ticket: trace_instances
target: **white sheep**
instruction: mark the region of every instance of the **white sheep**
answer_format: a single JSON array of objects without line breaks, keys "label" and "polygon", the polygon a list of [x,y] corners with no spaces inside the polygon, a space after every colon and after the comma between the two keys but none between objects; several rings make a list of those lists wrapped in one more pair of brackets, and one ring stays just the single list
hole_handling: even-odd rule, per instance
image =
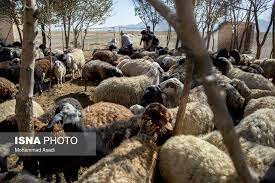
[{"label": "white sheep", "polygon": [[125,76],[138,76],[144,74],[146,74],[150,69],[153,64],[156,64],[157,68],[158,66],[160,70],[162,68],[156,63],[151,62],[150,60],[145,59],[141,59],[127,60],[126,58],[126,60],[117,66],[117,68],[121,69],[121,70]]},{"label": "white sheep", "polygon": [[[0,117],[0,122],[6,119],[8,116],[15,115],[15,110],[16,100],[14,99],[15,100],[10,100],[0,104],[0,112],[1,110]],[[33,100],[33,113],[34,111],[33,117],[38,117],[44,114],[44,110],[42,108],[38,103]]]},{"label": "white sheep", "polygon": [[57,79],[57,84],[62,86],[62,82],[65,82],[66,68],[66,66],[62,63],[64,62],[59,61],[55,61],[54,66],[54,74]]},{"label": "white sheep", "polygon": [[136,104],[140,104],[141,99],[144,94],[145,90],[148,86],[155,85],[159,84],[160,73],[158,69],[153,65],[147,73],[143,75],[132,77],[119,77],[121,78],[116,77],[107,79],[103,81],[96,87],[94,96],[96,102],[102,101],[111,102],[123,105],[127,107],[131,107],[131,106]]},{"label": "white sheep", "polygon": [[74,80],[75,76],[75,72],[76,70],[81,78],[82,76],[82,70],[85,63],[85,57],[83,51],[80,49],[73,49],[72,51],[66,54],[65,53],[66,64],[70,71],[71,69],[72,71],[72,77]]},{"label": "white sheep", "polygon": [[259,109],[266,108],[275,109],[275,97],[273,96],[266,96],[268,97],[263,97],[255,99],[251,99],[247,104],[244,111],[244,116],[247,116],[253,113]]},{"label": "white sheep", "polygon": [[267,79],[264,76],[257,74],[245,72],[237,68],[234,68],[233,66],[228,59],[224,58],[220,58],[216,60],[215,59],[214,65],[219,68],[218,69],[222,71],[223,75],[224,74],[231,79],[238,79],[245,82],[245,83],[248,87],[248,88],[252,89],[271,90],[275,90],[275,88],[273,84]]},{"label": "white sheep", "polygon": [[209,106],[205,105],[201,103],[195,102],[191,102],[193,103],[188,103],[186,109],[185,113],[185,117],[183,121],[182,122],[182,133],[188,135],[197,135],[206,134],[214,130],[214,125],[213,120],[214,116]]},{"label": "white sheep", "polygon": [[[247,163],[248,163],[249,167],[253,169],[254,172],[261,176],[263,176],[268,168],[275,159],[275,149],[271,147],[265,146],[252,142],[248,141],[245,139],[241,137],[240,139],[240,143]],[[215,131],[202,137],[202,139],[212,144],[221,150],[228,154],[227,148],[226,147],[223,143],[222,137],[220,133],[221,132]]]},{"label": "white sheep", "polygon": [[160,89],[163,93],[165,95],[164,100],[164,104],[166,107],[173,108],[178,106],[179,105],[183,90],[184,86],[177,78],[171,78],[159,84],[159,87]]},{"label": "white sheep", "polygon": [[240,121],[240,123],[235,127],[236,131],[239,135],[240,136],[248,140],[248,141],[255,142],[262,145],[273,147],[275,147],[275,139],[274,135],[275,129],[275,109],[260,109],[249,115]]},{"label": "white sheep", "polygon": [[161,148],[159,158],[159,165],[160,173],[165,182],[182,183],[182,182],[191,183],[200,183],[205,182],[209,183],[224,182],[241,182],[235,170],[235,168],[229,156],[225,153],[217,148],[213,145],[207,142],[193,136],[185,136],[183,135],[170,138]]}]

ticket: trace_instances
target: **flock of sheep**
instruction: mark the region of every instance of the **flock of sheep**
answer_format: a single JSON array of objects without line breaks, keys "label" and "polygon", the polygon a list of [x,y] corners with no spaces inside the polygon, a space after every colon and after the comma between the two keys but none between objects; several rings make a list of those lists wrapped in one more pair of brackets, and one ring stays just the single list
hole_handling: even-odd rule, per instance
[{"label": "flock of sheep", "polygon": [[[73,49],[63,52],[59,51],[53,52],[53,57],[41,55],[39,48],[35,65],[35,84],[36,92],[42,93],[42,86],[45,79],[52,75],[56,78],[58,86],[62,87],[66,74],[72,73],[72,79],[79,77],[85,81],[85,91],[91,82],[97,84],[92,97],[95,104],[83,108],[81,103],[73,98],[65,98],[56,102],[55,106],[45,112],[34,100],[34,114],[33,121],[36,132],[52,132],[57,135],[66,135],[66,132],[96,132],[97,136],[96,145],[97,155],[90,157],[31,157],[28,164],[24,164],[24,169],[33,175],[23,175],[19,174],[8,181],[30,180],[39,182],[44,181],[51,182],[54,174],[56,183],[64,179],[68,182],[188,182],[196,183],[207,182],[241,182],[241,178],[237,174],[233,164],[223,143],[221,134],[217,131],[213,121],[214,115],[207,101],[206,95],[200,81],[193,75],[192,88],[188,101],[185,118],[183,122],[182,135],[172,137],[172,133],[183,88],[186,74],[186,56],[166,49],[166,53],[139,51],[131,55],[119,55],[115,51],[103,50],[94,51],[92,60],[86,62],[83,50]],[[236,50],[228,51],[224,49],[216,53],[211,53],[218,85],[222,88],[228,110],[231,116],[249,167],[259,177],[262,182],[274,182],[275,154],[275,81],[275,59],[256,60],[249,55],[241,54]],[[16,85],[19,77],[20,59],[16,58],[9,58],[12,60],[0,63],[0,132],[18,132],[15,116],[15,102],[14,98],[17,92]],[[11,154],[0,149],[0,157],[1,172],[8,172],[7,159]],[[79,177],[80,168],[86,167],[85,172]],[[82,138],[83,142],[89,148],[89,142]]]}]

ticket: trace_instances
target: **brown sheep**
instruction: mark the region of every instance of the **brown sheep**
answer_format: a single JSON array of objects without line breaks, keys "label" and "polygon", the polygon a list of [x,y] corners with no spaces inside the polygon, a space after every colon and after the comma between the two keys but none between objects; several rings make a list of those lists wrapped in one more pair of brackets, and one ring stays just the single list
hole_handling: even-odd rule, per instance
[{"label": "brown sheep", "polygon": [[126,121],[130,119],[133,115],[133,113],[127,108],[121,105],[107,102],[100,102],[93,105],[86,107],[82,112],[83,118],[83,122],[84,126],[86,126],[90,125],[96,128],[102,128],[111,123],[115,121]]},{"label": "brown sheep", "polygon": [[93,60],[100,60],[108,63],[114,65],[114,63],[118,58],[116,54],[111,51],[107,50],[100,50],[96,51],[93,55]]},{"label": "brown sheep", "polygon": [[14,84],[8,80],[4,78],[0,77],[0,103],[1,103],[7,100],[12,99],[14,98],[17,92],[17,88],[16,88],[15,84]]}]

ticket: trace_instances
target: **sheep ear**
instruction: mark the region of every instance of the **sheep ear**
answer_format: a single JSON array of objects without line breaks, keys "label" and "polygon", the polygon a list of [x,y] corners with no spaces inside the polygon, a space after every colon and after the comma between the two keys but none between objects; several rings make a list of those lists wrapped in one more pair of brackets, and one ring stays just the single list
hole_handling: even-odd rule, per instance
[{"label": "sheep ear", "polygon": [[167,122],[169,123],[166,123],[164,127],[168,130],[172,131],[173,129],[172,125],[170,124],[172,123]]}]

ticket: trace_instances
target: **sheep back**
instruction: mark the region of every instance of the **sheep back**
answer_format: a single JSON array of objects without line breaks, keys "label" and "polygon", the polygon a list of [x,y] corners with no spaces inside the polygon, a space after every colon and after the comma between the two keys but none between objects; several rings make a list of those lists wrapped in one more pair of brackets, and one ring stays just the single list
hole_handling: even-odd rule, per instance
[{"label": "sheep back", "polygon": [[120,121],[126,121],[130,119],[133,115],[133,113],[127,108],[121,105],[107,102],[100,102],[95,104],[94,104],[85,108],[82,112],[83,118],[82,118],[84,126],[88,126],[89,125],[96,128],[102,128],[107,125],[113,122]]},{"label": "sheep back", "polygon": [[107,79],[103,81],[96,87],[95,92],[95,98],[96,102],[98,102],[102,101],[115,103],[123,105],[129,108],[130,107],[135,104],[140,104],[141,99],[144,94],[146,88],[151,85],[153,84],[153,78],[151,78],[145,75],[140,75],[142,76],[130,77],[122,77],[120,78],[116,77]]},{"label": "sheep back", "polygon": [[93,55],[93,60],[100,60],[108,63],[113,65],[116,60],[118,59],[116,55],[111,51],[107,50],[98,50],[100,51],[96,51]]},{"label": "sheep back", "polygon": [[92,182],[96,183],[111,182],[130,182],[134,183],[145,182],[150,182],[156,165],[157,155],[157,147],[156,145],[144,140],[137,137],[135,137],[128,140],[126,140],[119,146],[109,155],[99,161],[88,169],[80,178],[78,182],[81,183],[85,183]]},{"label": "sheep back", "polygon": [[[11,116],[9,115],[13,115],[15,114],[15,110],[16,100],[14,99],[12,100],[10,100],[0,104],[0,112],[1,110],[0,117],[0,122],[6,119],[6,117]],[[38,103],[33,100],[33,113],[34,111],[33,117],[38,117],[44,114],[44,110],[42,108]]]},{"label": "sheep back", "polygon": [[170,138],[161,148],[159,158],[159,167],[161,175],[166,182],[172,182],[177,183],[184,182],[197,183],[206,182],[210,183],[219,182],[240,182],[232,162],[228,155],[211,144],[207,142],[193,136],[185,136],[183,135]]},{"label": "sheep back", "polygon": [[149,70],[152,65],[152,62],[148,60],[142,59],[134,59],[136,60],[131,60],[127,62],[121,66],[121,70],[125,76],[136,76],[144,74],[146,74]]},{"label": "sheep back", "polygon": [[0,103],[1,103],[7,100],[12,99],[14,98],[17,92],[17,88],[16,88],[15,84],[14,84],[10,81],[4,78],[0,77]]},{"label": "sheep back", "polygon": [[183,122],[182,133],[188,135],[196,135],[205,134],[210,132],[214,130],[214,126],[213,119],[214,116],[211,110],[208,106],[201,103],[195,102],[191,102],[193,103],[188,103],[186,108],[185,117]]},{"label": "sheep back", "polygon": [[237,68],[232,68],[227,75],[230,79],[238,79],[245,82],[245,84],[249,87],[247,88],[253,89],[270,90],[274,90],[275,88],[273,84],[267,79],[263,76],[258,74],[250,73],[245,72]]},{"label": "sheep back", "polygon": [[245,108],[244,115],[245,116],[247,116],[253,113],[259,109],[266,108],[275,109],[275,97],[269,96],[265,97],[263,97],[256,99],[251,99],[247,104]]}]

